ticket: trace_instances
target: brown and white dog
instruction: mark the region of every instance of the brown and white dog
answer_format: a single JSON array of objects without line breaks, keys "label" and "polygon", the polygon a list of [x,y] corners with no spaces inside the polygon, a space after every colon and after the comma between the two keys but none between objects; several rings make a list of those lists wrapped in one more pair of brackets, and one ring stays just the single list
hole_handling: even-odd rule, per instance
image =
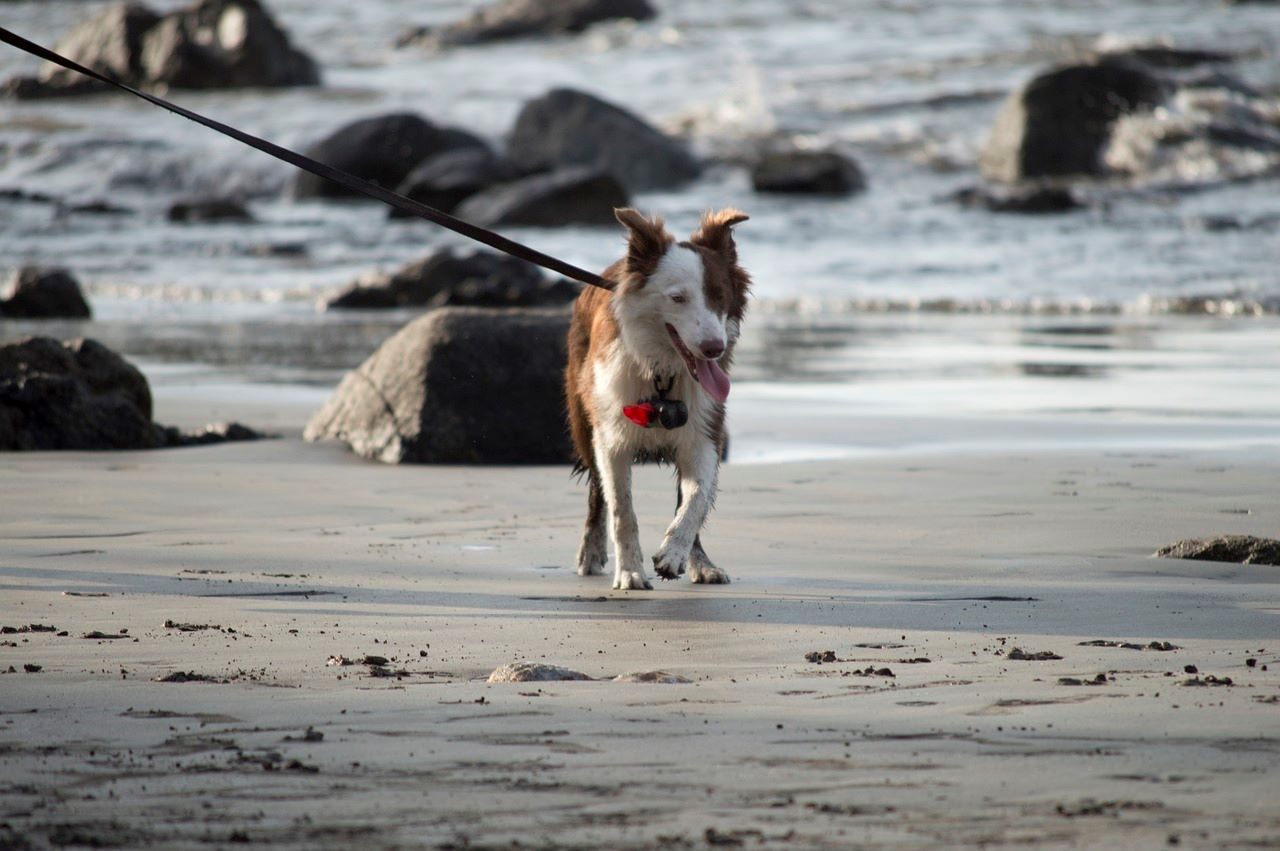
[{"label": "brown and white dog", "polygon": [[[618,209],[614,215],[628,230],[627,256],[605,270],[604,276],[617,284],[613,291],[587,287],[576,301],[569,333],[565,387],[569,421],[579,469],[587,473],[589,490],[586,526],[578,555],[578,572],[582,575],[602,574],[607,561],[606,519],[616,558],[613,589],[652,589],[645,570],[631,494],[631,466],[639,461],[674,462],[679,480],[676,513],[653,560],[655,573],[666,580],[687,572],[694,583],[728,583],[728,573],[712,564],[700,542],[700,531],[715,500],[719,463],[725,446],[724,407],[731,386],[727,372],[745,311],[750,279],[739,265],[731,228],[749,217],[733,208],[703,215],[700,228],[685,242],[676,242],[658,218],[649,220],[633,209]],[[688,424],[676,429],[642,428],[626,417],[622,409],[650,396],[671,380],[670,398],[682,400],[688,408]]]}]

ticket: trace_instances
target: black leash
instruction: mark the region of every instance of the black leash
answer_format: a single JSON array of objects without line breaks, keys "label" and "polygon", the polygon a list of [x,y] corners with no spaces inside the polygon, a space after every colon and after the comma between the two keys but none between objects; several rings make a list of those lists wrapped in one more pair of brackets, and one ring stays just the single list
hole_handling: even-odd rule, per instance
[{"label": "black leash", "polygon": [[62,67],[115,87],[297,167],[389,205],[422,218],[505,253],[586,284],[608,290],[612,288],[612,283],[598,275],[537,251],[492,231],[472,224],[368,181],[199,114],[159,97],[140,90],[86,67],[0,27],[0,41]]}]

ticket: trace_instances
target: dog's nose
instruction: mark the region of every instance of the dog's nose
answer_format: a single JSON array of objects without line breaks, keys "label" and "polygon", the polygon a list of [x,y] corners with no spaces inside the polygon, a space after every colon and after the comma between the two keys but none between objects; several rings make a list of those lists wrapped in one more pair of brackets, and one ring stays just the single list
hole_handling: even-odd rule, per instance
[{"label": "dog's nose", "polygon": [[701,343],[700,348],[701,354],[707,359],[713,360],[719,358],[725,352],[725,346],[723,342],[718,340],[709,340]]}]

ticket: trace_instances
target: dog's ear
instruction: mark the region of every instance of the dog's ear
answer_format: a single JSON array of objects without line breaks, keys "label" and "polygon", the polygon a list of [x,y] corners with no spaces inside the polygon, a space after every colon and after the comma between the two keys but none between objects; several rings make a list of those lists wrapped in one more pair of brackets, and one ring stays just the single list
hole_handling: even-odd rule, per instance
[{"label": "dog's ear", "polygon": [[615,208],[614,213],[616,218],[628,231],[628,249],[626,261],[627,272],[646,278],[653,272],[668,246],[675,240],[665,229],[663,220],[659,217],[648,219],[636,210],[631,208]]},{"label": "dog's ear", "polygon": [[734,208],[727,208],[716,212],[706,212],[702,217],[699,230],[691,236],[690,242],[721,254],[731,264],[736,264],[737,260],[736,246],[733,239],[732,227],[750,218],[744,213]]}]

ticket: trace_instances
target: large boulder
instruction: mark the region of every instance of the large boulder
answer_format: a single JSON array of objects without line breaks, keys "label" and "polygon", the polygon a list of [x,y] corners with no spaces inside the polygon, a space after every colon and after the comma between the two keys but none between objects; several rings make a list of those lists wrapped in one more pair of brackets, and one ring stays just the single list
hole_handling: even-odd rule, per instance
[{"label": "large boulder", "polygon": [[84,449],[145,449],[167,445],[164,430],[151,422],[152,400],[146,380],[134,366],[96,341],[81,338],[64,344],[51,338],[36,337],[0,347],[0,451]]},{"label": "large boulder", "polygon": [[998,115],[990,137],[980,157],[980,170],[990,179],[1010,182],[1028,179],[1104,176],[1108,170],[1102,157],[1118,118],[1151,109],[1165,102],[1173,90],[1169,82],[1144,65],[1121,59],[1104,59],[1093,63],[1060,67],[1038,75],[1005,101]]},{"label": "large boulder", "polygon": [[484,191],[469,198],[456,209],[457,216],[472,223],[488,227],[500,225],[556,226],[576,224],[606,226],[617,225],[613,209],[630,206],[625,188],[610,173],[589,167],[561,169],[551,173],[536,175]]},{"label": "large boulder", "polygon": [[421,43],[431,46],[450,46],[474,44],[525,37],[580,32],[593,24],[609,20],[626,19],[641,21],[652,19],[657,14],[647,0],[544,0],[503,0],[495,4],[481,8],[464,20],[440,27],[422,27],[411,30],[400,37],[399,44]]},{"label": "large boulder", "polygon": [[584,92],[560,88],[525,104],[519,113],[508,140],[508,158],[528,173],[570,166],[586,166],[610,172],[632,191],[675,187],[696,178],[700,172],[700,165],[683,143],[666,135],[630,112]]},{"label": "large boulder", "polygon": [[360,456],[389,463],[448,463],[557,464],[570,460],[570,446],[565,422],[562,381],[567,357],[566,338],[570,315],[563,309],[486,310],[475,308],[445,308],[430,312],[405,326],[343,380],[332,397],[309,423],[303,436],[309,440],[334,438],[345,441]]},{"label": "large boulder", "polygon": [[17,318],[90,318],[91,311],[75,278],[65,269],[28,266],[16,270],[0,296],[0,317]]},{"label": "large boulder", "polygon": [[1229,535],[1206,539],[1185,539],[1160,549],[1154,554],[1158,557],[1223,562],[1280,566],[1280,540],[1262,538],[1246,535]]},{"label": "large boulder", "polygon": [[[429,157],[447,151],[466,148],[485,148],[484,141],[461,129],[439,126],[416,114],[397,113],[358,120],[344,126],[305,151],[307,155],[326,164],[391,189],[398,187],[414,168]],[[299,172],[294,182],[294,196],[298,198],[360,196],[335,183],[308,172]]]},{"label": "large boulder", "polygon": [[[76,26],[57,46],[56,51],[86,66],[137,87],[167,86],[198,89],[252,87],[279,87],[317,84],[321,78],[314,60],[291,45],[287,34],[279,27],[258,0],[200,0],[193,5],[162,16],[137,3],[118,3]],[[36,78],[18,78],[8,81],[4,91],[18,98],[46,97],[103,90],[104,86],[58,66],[46,65]]]},{"label": "large boulder", "polygon": [[[427,159],[414,168],[397,189],[400,194],[446,212],[451,212],[464,200],[491,186],[516,179],[522,176],[514,167],[486,148],[468,147],[447,151]],[[389,212],[390,218],[412,218],[413,214],[394,207]]]},{"label": "large boulder", "polygon": [[752,169],[753,187],[759,192],[845,196],[866,189],[866,179],[859,165],[851,158],[836,150],[790,150],[765,153]]},{"label": "large boulder", "polygon": [[579,288],[561,280],[549,281],[537,266],[507,255],[488,251],[465,253],[446,248],[402,267],[394,272],[364,277],[325,303],[326,309],[355,309],[457,305],[516,307],[561,304],[576,297]]}]

